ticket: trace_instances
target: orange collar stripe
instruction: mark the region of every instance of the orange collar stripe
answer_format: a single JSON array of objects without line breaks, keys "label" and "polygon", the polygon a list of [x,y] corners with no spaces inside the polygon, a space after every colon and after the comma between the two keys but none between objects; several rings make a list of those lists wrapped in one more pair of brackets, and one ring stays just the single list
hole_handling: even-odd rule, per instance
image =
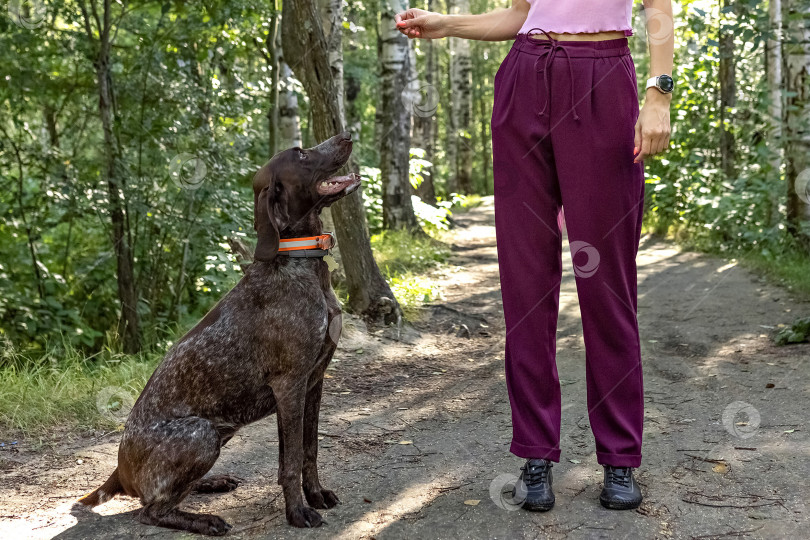
[{"label": "orange collar stripe", "polygon": [[331,232],[323,235],[308,237],[302,237],[286,239],[281,239],[279,242],[279,252],[289,251],[315,249],[327,250],[334,246],[334,240]]}]

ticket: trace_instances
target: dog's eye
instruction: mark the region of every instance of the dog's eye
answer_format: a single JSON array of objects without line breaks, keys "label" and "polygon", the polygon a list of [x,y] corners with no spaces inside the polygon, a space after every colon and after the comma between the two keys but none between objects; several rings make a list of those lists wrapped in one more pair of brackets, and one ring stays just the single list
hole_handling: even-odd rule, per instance
[{"label": "dog's eye", "polygon": [[299,150],[299,158],[300,160],[304,160],[307,159],[307,154],[305,153],[301,150]]}]

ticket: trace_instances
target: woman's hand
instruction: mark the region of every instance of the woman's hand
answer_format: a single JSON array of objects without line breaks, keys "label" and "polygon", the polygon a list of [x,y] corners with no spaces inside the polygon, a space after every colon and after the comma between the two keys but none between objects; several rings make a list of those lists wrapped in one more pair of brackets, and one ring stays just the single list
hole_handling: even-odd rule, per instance
[{"label": "woman's hand", "polygon": [[651,87],[647,92],[646,97],[635,126],[634,153],[634,164],[648,157],[659,153],[668,148],[670,133],[670,110],[671,94],[663,94]]},{"label": "woman's hand", "polygon": [[396,26],[399,31],[411,39],[417,38],[428,39],[440,39],[448,36],[444,15],[415,8],[411,8],[404,12],[398,13],[395,17]]}]

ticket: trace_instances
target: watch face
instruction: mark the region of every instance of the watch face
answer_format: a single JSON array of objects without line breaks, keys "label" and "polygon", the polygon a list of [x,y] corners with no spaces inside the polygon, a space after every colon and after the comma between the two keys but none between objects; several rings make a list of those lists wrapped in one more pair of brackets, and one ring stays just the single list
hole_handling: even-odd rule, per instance
[{"label": "watch face", "polygon": [[664,92],[668,93],[673,91],[674,87],[674,83],[673,78],[668,75],[662,75],[658,77],[657,86]]}]

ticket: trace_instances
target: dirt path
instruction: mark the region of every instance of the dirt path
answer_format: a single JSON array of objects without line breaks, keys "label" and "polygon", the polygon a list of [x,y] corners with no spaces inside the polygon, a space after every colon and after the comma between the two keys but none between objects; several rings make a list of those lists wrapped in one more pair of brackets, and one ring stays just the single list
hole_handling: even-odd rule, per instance
[{"label": "dirt path", "polygon": [[[647,497],[638,511],[614,512],[602,509],[598,502],[601,478],[585,408],[584,346],[570,258],[566,247],[558,338],[558,364],[563,386],[562,462],[554,467],[557,504],[552,513],[536,514],[502,508],[497,495],[514,477],[522,461],[508,453],[511,427],[503,369],[503,332],[491,200],[460,217],[452,268],[433,276],[442,283],[446,299],[441,306],[426,308],[427,322],[418,325],[422,335],[406,335],[407,342],[395,342],[383,336],[366,337],[348,327],[328,377],[321,417],[321,479],[344,503],[323,513],[328,524],[317,530],[294,530],[285,524],[280,486],[276,485],[277,434],[272,418],[247,427],[228,444],[213,472],[232,472],[246,480],[234,493],[188,497],[185,508],[219,514],[234,526],[231,536],[243,538],[438,538],[803,538],[810,523],[810,447],[807,428],[810,344],[777,349],[767,337],[772,327],[809,311],[785,290],[765,284],[750,273],[723,260],[681,252],[668,243],[645,238],[639,256],[640,315],[646,396],[646,416],[643,465],[637,474]],[[75,498],[99,485],[114,467],[118,434],[86,439],[45,452],[0,453],[0,538],[176,538],[190,536],[134,523],[137,502],[119,498],[91,512],[70,509]]]}]

